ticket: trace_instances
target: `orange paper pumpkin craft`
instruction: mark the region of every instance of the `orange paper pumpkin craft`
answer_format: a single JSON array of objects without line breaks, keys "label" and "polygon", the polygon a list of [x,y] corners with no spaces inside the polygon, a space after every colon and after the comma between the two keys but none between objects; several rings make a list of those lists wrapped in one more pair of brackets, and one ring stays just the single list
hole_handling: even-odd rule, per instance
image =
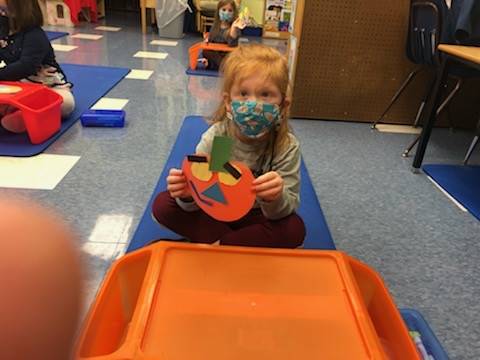
[{"label": "orange paper pumpkin craft", "polygon": [[251,171],[244,163],[233,161],[224,163],[223,169],[219,171],[211,170],[211,158],[204,156],[192,155],[186,157],[183,163],[182,169],[188,183],[192,196],[199,207],[210,216],[215,219],[228,222],[240,219],[250,211],[254,203],[256,197],[252,188],[252,184],[254,177]]}]

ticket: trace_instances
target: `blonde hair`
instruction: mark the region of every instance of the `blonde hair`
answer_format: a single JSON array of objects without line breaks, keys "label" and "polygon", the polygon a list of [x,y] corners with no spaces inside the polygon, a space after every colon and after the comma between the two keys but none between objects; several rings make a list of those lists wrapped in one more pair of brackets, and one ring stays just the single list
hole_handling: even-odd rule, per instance
[{"label": "blonde hair", "polygon": [[[272,137],[275,136],[275,150],[283,150],[289,143],[289,134],[290,130],[288,125],[289,107],[285,103],[285,99],[289,98],[289,80],[288,67],[286,58],[273,48],[259,44],[252,44],[250,45],[243,45],[232,51],[223,61],[220,69],[223,78],[222,89],[222,93],[230,95],[232,87],[235,83],[239,83],[253,76],[260,76],[276,85],[282,96],[281,112],[279,124],[276,130],[271,132]],[[227,109],[223,100],[212,118],[210,123],[215,123],[225,121],[229,121],[228,127],[229,133],[233,133],[234,124],[227,116]]]},{"label": "blonde hair", "polygon": [[217,8],[214,17],[214,21],[209,34],[209,39],[212,39],[216,37],[220,32],[221,21],[219,15],[220,9],[225,6],[227,5],[231,5],[233,9],[233,14],[232,23],[237,19],[238,15],[238,8],[237,4],[235,0],[220,0],[217,5]]}]

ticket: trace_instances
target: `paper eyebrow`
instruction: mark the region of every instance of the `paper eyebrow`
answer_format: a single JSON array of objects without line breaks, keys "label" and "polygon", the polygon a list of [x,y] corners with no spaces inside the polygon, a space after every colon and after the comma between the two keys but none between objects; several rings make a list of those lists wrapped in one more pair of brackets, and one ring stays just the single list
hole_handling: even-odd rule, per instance
[{"label": "paper eyebrow", "polygon": [[208,162],[208,160],[206,156],[192,155],[187,155],[187,158],[189,162],[195,162],[204,163]]},{"label": "paper eyebrow", "polygon": [[241,176],[241,173],[232,165],[228,162],[226,162],[223,166],[224,169],[233,177],[238,180]]}]

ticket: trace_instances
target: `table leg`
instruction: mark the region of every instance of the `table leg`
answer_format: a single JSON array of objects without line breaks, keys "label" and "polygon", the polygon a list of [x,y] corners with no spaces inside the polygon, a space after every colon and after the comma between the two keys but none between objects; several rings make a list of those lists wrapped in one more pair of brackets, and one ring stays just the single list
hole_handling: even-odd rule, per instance
[{"label": "table leg", "polygon": [[146,5],[141,3],[141,19],[142,33],[145,34],[146,34],[146,6],[143,5]]},{"label": "table leg", "polygon": [[431,94],[422,114],[423,121],[421,122],[424,124],[415,156],[413,162],[414,171],[419,169],[422,164],[426,149],[437,115],[437,110],[441,102],[441,88],[443,84],[445,84],[448,74],[449,61],[448,56],[443,56],[441,63],[437,71],[436,80]]}]

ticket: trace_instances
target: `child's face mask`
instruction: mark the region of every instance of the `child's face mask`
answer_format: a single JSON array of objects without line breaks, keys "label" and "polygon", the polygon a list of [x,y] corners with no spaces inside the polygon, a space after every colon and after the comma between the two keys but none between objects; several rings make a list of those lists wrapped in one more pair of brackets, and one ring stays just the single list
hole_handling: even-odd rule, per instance
[{"label": "child's face mask", "polygon": [[219,18],[221,21],[230,22],[232,21],[233,17],[233,13],[229,11],[221,9],[220,8],[219,14]]},{"label": "child's face mask", "polygon": [[280,116],[280,106],[276,104],[266,103],[254,101],[241,101],[235,100],[231,102],[233,122],[234,121],[243,135],[253,139],[261,137],[270,131],[272,127],[278,123]]}]

